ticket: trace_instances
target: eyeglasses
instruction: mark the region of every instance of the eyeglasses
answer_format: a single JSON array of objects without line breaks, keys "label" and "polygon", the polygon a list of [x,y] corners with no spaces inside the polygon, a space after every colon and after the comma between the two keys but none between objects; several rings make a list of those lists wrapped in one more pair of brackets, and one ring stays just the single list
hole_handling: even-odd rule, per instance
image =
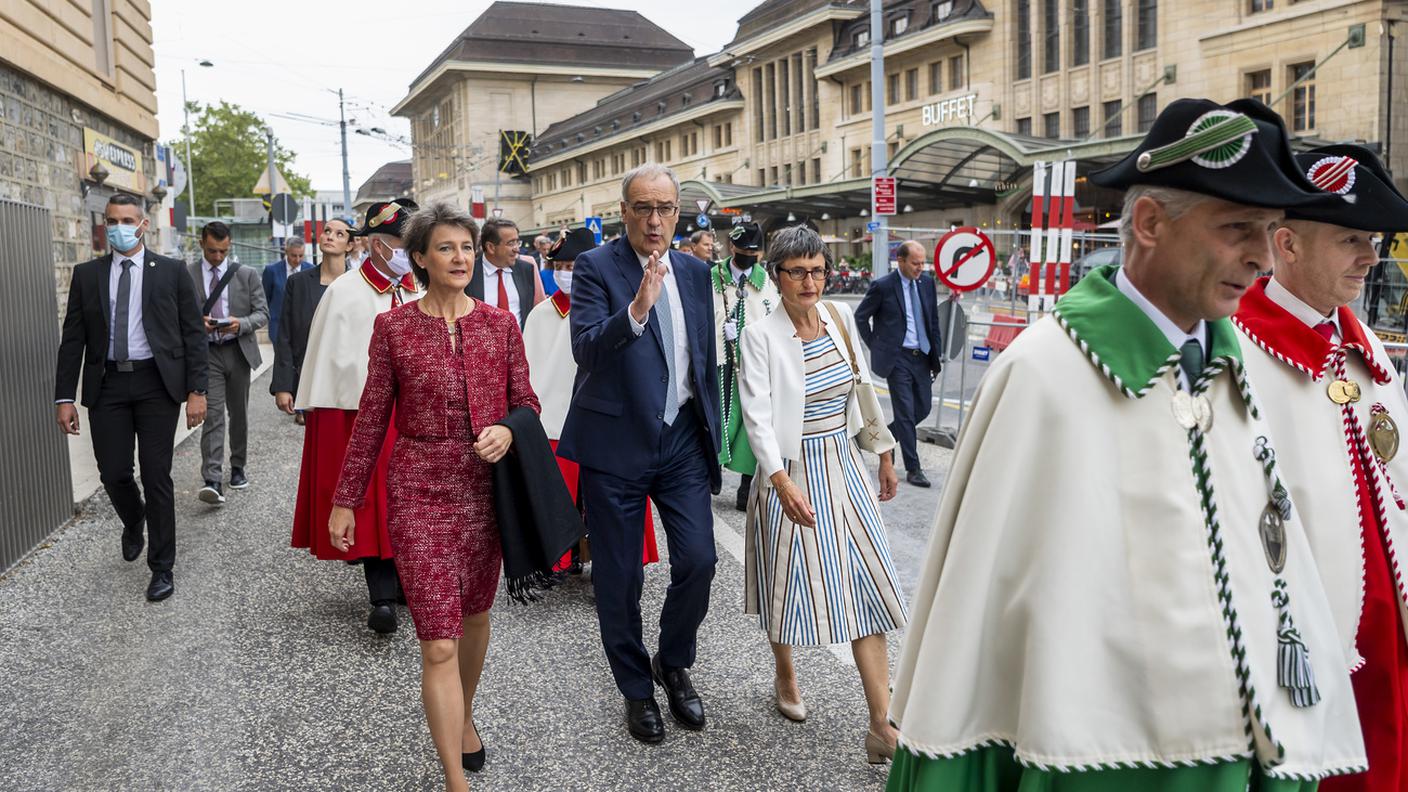
[{"label": "eyeglasses", "polygon": [[676,216],[679,210],[679,206],[671,204],[665,204],[657,206],[653,206],[648,204],[634,204],[628,208],[634,216],[640,219],[647,219],[653,214],[658,214],[661,219],[668,219]]},{"label": "eyeglasses", "polygon": [[825,281],[829,276],[830,272],[830,268],[816,269],[807,269],[793,268],[789,269],[777,268],[778,273],[786,274],[792,282],[801,282],[809,278],[818,281]]}]

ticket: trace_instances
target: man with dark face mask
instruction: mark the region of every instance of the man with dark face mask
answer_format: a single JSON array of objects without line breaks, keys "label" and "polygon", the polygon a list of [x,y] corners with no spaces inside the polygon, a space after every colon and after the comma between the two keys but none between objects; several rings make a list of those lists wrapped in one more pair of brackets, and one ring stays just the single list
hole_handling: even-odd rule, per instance
[{"label": "man with dark face mask", "polygon": [[738,392],[738,340],[746,324],[755,322],[770,313],[780,305],[780,297],[760,257],[763,238],[760,227],[751,221],[732,227],[729,236],[733,255],[710,268],[717,347],[719,351],[719,373],[722,437],[720,462],[723,466],[742,475],[741,483],[736,493],[736,509],[745,512],[756,464],[743,424]]},{"label": "man with dark face mask", "polygon": [[291,545],[307,549],[319,559],[362,563],[372,607],[367,626],[379,633],[393,633],[397,626],[395,606],[399,585],[386,523],[386,475],[395,429],[389,430],[383,453],[372,479],[364,506],[356,512],[355,542],[344,551],[333,546],[327,528],[337,482],[367,376],[369,344],[375,316],[420,295],[400,236],[403,226],[417,205],[407,197],[373,204],[357,236],[366,240],[367,257],[356,271],[350,271],[328,286],[313,317],[294,407],[305,412],[305,439]]}]

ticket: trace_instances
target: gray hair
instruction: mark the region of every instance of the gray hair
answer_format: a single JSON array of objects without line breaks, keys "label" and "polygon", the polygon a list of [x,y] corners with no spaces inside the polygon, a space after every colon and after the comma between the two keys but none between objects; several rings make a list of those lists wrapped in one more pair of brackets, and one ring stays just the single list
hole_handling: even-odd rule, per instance
[{"label": "gray hair", "polygon": [[291,237],[286,240],[284,247],[285,251],[290,251],[296,249],[305,247],[304,240],[300,237]]},{"label": "gray hair", "polygon": [[479,228],[473,217],[467,212],[448,202],[437,201],[416,210],[409,216],[402,230],[401,239],[408,255],[412,257],[412,269],[422,286],[428,284],[428,272],[413,261],[416,253],[424,255],[428,250],[432,234],[438,226],[453,226],[465,229],[469,234],[476,253],[479,248]]},{"label": "gray hair", "polygon": [[1133,223],[1134,205],[1141,198],[1148,197],[1162,206],[1171,220],[1175,220],[1205,200],[1210,200],[1209,196],[1181,189],[1146,185],[1136,185],[1129,188],[1126,193],[1119,225],[1119,233],[1122,245],[1127,248],[1133,244]]},{"label": "gray hair", "polygon": [[777,279],[776,268],[795,259],[810,258],[821,255],[827,270],[831,269],[833,261],[831,252],[817,232],[804,225],[797,225],[777,231],[768,241],[768,261],[766,267],[769,274],[773,279]]},{"label": "gray hair", "polygon": [[677,197],[680,190],[680,183],[678,177],[669,167],[656,163],[647,163],[636,167],[626,173],[621,182],[621,201],[629,201],[629,190],[632,183],[638,178],[653,180],[661,176],[666,176],[670,179]]},{"label": "gray hair", "polygon": [[689,240],[690,244],[696,245],[706,236],[716,240],[716,238],[713,231],[705,229],[699,230],[690,235]]}]

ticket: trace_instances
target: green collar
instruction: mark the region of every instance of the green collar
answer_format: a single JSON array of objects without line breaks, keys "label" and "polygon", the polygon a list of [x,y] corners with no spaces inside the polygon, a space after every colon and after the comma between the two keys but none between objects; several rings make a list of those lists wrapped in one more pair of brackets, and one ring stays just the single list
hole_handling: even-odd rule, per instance
[{"label": "green collar", "polygon": [[[1061,298],[1053,312],[1056,319],[1096,367],[1130,398],[1140,398],[1148,392],[1156,380],[1180,361],[1179,353],[1149,317],[1115,286],[1114,276],[1119,267],[1112,264],[1096,268]],[[1231,368],[1243,392],[1242,358],[1233,326],[1228,318],[1207,322],[1211,353],[1203,376],[1195,386],[1195,390],[1204,391],[1216,375]]]},{"label": "green collar", "polygon": [[[735,283],[731,276],[731,268],[732,256],[721,261],[711,269],[714,289],[721,291],[727,286]],[[751,268],[748,277],[750,285],[756,290],[763,290],[767,277],[766,270],[760,258]]]}]

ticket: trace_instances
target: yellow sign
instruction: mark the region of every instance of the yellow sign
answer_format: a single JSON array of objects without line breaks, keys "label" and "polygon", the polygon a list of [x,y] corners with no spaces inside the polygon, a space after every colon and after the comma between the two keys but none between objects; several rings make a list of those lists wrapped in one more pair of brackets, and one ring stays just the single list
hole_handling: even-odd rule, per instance
[{"label": "yellow sign", "polygon": [[90,174],[95,163],[100,163],[108,174],[103,184],[141,194],[146,192],[146,175],[142,169],[141,152],[89,128],[84,128],[84,148],[85,158],[83,179],[92,179]]}]

